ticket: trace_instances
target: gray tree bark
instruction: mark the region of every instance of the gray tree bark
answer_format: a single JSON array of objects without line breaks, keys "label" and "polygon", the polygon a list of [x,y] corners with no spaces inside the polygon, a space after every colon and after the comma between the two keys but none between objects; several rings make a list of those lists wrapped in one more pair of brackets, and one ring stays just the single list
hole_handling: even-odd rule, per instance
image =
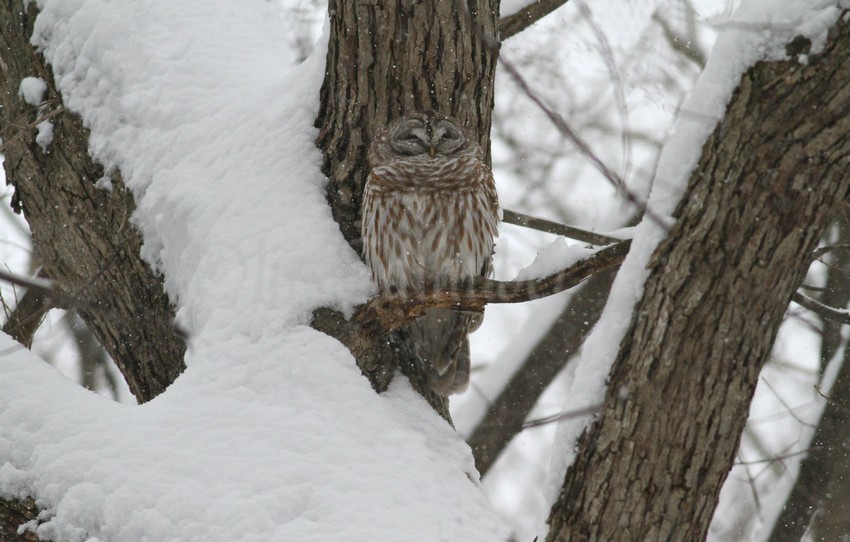
[{"label": "gray tree bark", "polygon": [[745,74],[721,122],[707,142],[676,214],[677,222],[651,259],[651,272],[610,375],[604,410],[579,439],[577,459],[566,475],[559,498],[551,511],[549,541],[704,540],[715,508],[719,491],[733,462],[759,373],[767,358],[791,296],[804,277],[819,236],[849,192],[850,136],[850,22],[843,20],[833,30],[823,53],[810,56],[808,66],[795,61],[760,63]]}]

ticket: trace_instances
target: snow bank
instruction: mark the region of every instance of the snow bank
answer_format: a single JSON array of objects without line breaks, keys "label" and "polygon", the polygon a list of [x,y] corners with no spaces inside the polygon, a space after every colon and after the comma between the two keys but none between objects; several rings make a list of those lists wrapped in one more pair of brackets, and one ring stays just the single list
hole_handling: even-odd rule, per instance
[{"label": "snow bank", "polygon": [[44,511],[38,534],[62,541],[257,540],[499,540],[506,532],[478,487],[470,452],[461,439],[401,380],[380,397],[373,392],[343,345],[307,326],[314,307],[333,306],[346,310],[372,293],[366,268],[343,240],[326,204],[314,126],[324,65],[324,44],[306,63],[297,66],[282,29],[280,4],[266,1],[43,0],[33,39],[52,65],[67,108],[80,113],[91,132],[89,152],[110,169],[119,168],[139,207],[132,218],[145,238],[144,257],[165,275],[166,289],[179,306],[178,320],[191,336],[186,371],[162,396],[142,406],[117,405],[83,390],[2,336],[0,345],[0,495],[33,496]]}]

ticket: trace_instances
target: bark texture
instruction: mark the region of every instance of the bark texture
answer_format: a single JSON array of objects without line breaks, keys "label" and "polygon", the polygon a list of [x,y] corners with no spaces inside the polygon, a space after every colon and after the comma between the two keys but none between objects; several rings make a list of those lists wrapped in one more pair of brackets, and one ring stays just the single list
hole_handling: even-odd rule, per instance
[{"label": "bark texture", "polygon": [[[15,187],[14,201],[23,211],[32,230],[33,244],[46,272],[56,283],[59,289],[75,298],[75,307],[88,326],[120,368],[131,390],[140,402],[148,401],[166,389],[183,370],[184,343],[173,326],[174,312],[163,290],[162,281],[140,257],[141,237],[129,221],[134,208],[133,196],[125,189],[118,173],[112,174],[113,190],[95,189],[95,182],[104,176],[103,168],[91,160],[87,153],[88,135],[77,116],[65,111],[50,119],[54,123],[53,140],[45,152],[34,140],[36,119],[61,107],[61,98],[56,90],[51,71],[29,43],[36,11],[34,2],[23,12],[19,0],[1,0],[0,5],[0,97],[0,116],[12,122],[0,123],[0,134],[5,146],[5,169],[7,182]],[[21,79],[30,76],[41,77],[48,85],[45,110],[25,103],[18,93]]]},{"label": "bark texture", "polygon": [[403,0],[352,2],[344,0],[330,0],[329,5],[330,27],[326,75],[321,91],[321,104],[317,125],[320,131],[317,143],[324,153],[324,170],[329,179],[328,196],[334,215],[346,239],[359,251],[359,216],[363,187],[367,174],[366,151],[375,133],[392,119],[410,111],[432,109],[454,116],[472,133],[476,134],[489,160],[489,132],[493,101],[493,85],[497,52],[482,40],[497,36],[498,0],[473,0],[469,2],[429,2],[415,3]]},{"label": "bark texture", "polygon": [[[431,109],[454,116],[472,133],[476,134],[489,159],[489,139],[497,49],[491,42],[497,34],[498,0],[471,0],[467,2],[411,2],[404,0],[353,2],[345,0],[329,0],[330,32],[325,79],[321,91],[317,143],[324,153],[323,169],[328,178],[327,194],[334,216],[345,238],[359,254],[361,248],[360,233],[360,208],[364,183],[368,173],[366,152],[374,134],[390,120],[409,111]],[[413,371],[414,386],[421,388],[418,374],[407,358],[390,348],[376,354],[370,362],[387,368],[363,374],[392,374],[393,366],[407,367]],[[433,398],[432,405],[448,418],[444,399]],[[314,315],[329,323],[326,313]],[[373,380],[376,390],[381,387]]]},{"label": "bark texture", "polygon": [[608,393],[602,413],[579,440],[576,461],[567,472],[560,495],[550,515],[548,541],[704,540],[723,482],[734,459],[760,370],[767,358],[789,300],[809,266],[809,256],[837,206],[848,196],[850,148],[850,38],[847,20],[834,27],[824,53],[810,56],[808,66],[793,62],[760,63],[745,74],[721,122],[704,146],[702,157],[676,213],[677,222],[651,259],[651,273],[609,378]]},{"label": "bark texture", "polygon": [[7,542],[15,541],[20,542],[36,542],[40,539],[33,532],[27,531],[18,535],[18,527],[23,524],[36,519],[38,510],[34,502],[30,499],[22,500],[0,500],[0,541]]}]

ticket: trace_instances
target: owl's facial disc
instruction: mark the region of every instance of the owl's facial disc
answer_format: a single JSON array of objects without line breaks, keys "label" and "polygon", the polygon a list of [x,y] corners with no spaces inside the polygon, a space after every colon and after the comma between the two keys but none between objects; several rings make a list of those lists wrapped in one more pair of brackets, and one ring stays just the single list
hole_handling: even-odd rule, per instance
[{"label": "owl's facial disc", "polygon": [[425,124],[420,120],[416,119],[412,119],[407,122],[400,124],[397,129],[390,137],[390,145],[394,151],[400,154],[411,156],[426,153],[430,144],[430,139],[427,132]]},{"label": "owl's facial disc", "polygon": [[465,135],[452,123],[443,120],[436,123],[433,130],[433,134],[432,143],[441,154],[452,154],[464,145]]}]

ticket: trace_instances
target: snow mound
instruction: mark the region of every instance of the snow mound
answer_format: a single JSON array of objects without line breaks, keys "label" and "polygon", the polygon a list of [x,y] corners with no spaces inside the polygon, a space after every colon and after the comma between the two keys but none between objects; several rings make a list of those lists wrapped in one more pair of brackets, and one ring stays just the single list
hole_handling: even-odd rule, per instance
[{"label": "snow mound", "polygon": [[90,153],[108,169],[99,186],[111,189],[110,172],[119,168],[138,205],[132,220],[145,238],[144,257],[164,274],[167,290],[178,305],[178,321],[190,333],[186,372],[160,397],[140,407],[112,403],[83,390],[4,336],[0,339],[0,496],[33,496],[44,512],[36,529],[41,536],[62,541],[147,541],[494,540],[506,538],[505,530],[478,487],[471,454],[465,443],[402,381],[379,397],[359,372],[350,353],[338,342],[308,327],[313,308],[325,305],[347,310],[373,293],[365,266],[343,240],[326,204],[314,123],[324,68],[325,45],[300,66],[284,37],[280,3],[262,1],[186,0],[43,0],[33,39],[53,68],[66,107],[80,114],[90,131]]}]

